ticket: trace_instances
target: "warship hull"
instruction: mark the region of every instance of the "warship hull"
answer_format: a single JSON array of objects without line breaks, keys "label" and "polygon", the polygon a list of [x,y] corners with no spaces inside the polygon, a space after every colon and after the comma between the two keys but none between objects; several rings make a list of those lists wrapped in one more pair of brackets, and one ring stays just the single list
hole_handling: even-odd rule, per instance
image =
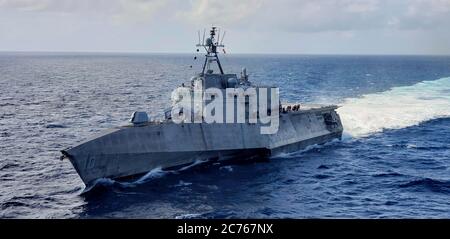
[{"label": "warship hull", "polygon": [[250,158],[268,158],[272,155],[298,151],[317,144],[323,144],[332,140],[341,138],[343,129],[339,116],[336,112],[336,106],[308,107],[304,109],[280,114],[280,123],[278,133],[270,135],[260,135],[260,124],[208,124],[204,123],[184,124],[176,124],[169,121],[162,123],[150,123],[138,126],[134,125],[119,127],[105,132],[76,146],[62,151],[63,155],[68,158],[85,184],[89,185],[101,178],[107,178],[118,179],[146,173],[158,168],[163,170],[183,167],[194,164],[199,161],[244,160]]}]

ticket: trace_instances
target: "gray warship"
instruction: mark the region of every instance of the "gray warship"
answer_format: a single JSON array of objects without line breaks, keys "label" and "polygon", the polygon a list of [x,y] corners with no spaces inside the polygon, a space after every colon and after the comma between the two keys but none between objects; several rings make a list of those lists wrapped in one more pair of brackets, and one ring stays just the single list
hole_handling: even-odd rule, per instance
[{"label": "gray warship", "polygon": [[[144,174],[156,169],[169,170],[194,165],[201,160],[210,162],[232,160],[243,160],[251,158],[266,158],[281,153],[288,153],[302,150],[312,145],[323,144],[342,137],[343,127],[335,105],[282,104],[279,100],[276,109],[270,107],[269,111],[279,111],[276,116],[279,123],[278,130],[271,134],[261,134],[262,122],[252,123],[247,122],[235,123],[208,123],[201,119],[195,123],[176,123],[172,117],[173,106],[165,111],[163,120],[150,120],[146,112],[134,112],[129,124],[110,129],[67,149],[63,150],[61,159],[68,158],[83,181],[87,186],[102,178],[122,179]],[[253,87],[257,89],[262,88],[250,82],[245,67],[240,75],[234,74],[225,74],[218,56],[218,49],[223,47],[223,37],[221,42],[217,28],[213,27],[207,39],[204,33],[202,43],[199,35],[199,42],[197,46],[206,49],[205,59],[201,73],[191,78],[191,85],[182,87],[188,90],[193,91],[197,82],[203,83],[203,91],[210,88],[214,88],[222,90]],[[217,66],[218,74],[212,70],[211,65]]]}]

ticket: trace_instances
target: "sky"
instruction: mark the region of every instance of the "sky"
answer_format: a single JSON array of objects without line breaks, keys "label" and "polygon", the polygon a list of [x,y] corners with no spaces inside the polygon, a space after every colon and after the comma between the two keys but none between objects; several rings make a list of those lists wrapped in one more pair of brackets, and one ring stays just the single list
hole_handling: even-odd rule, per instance
[{"label": "sky", "polygon": [[339,54],[377,54],[450,55],[450,0],[202,0],[0,0],[0,51],[124,52],[151,53],[190,53],[195,51],[195,45],[198,41],[197,32],[214,25],[227,32],[224,41],[228,53]]}]

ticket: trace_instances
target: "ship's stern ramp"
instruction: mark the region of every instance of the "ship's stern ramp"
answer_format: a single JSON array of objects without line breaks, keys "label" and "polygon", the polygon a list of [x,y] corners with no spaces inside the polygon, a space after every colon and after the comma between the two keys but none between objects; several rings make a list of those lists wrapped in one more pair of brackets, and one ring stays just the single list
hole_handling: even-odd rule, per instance
[{"label": "ship's stern ramp", "polygon": [[340,117],[336,112],[338,106],[334,105],[325,106],[323,105],[302,105],[300,110],[287,112],[280,114],[280,124],[278,134],[270,135],[269,140],[269,148],[273,154],[284,152],[293,152],[304,149],[309,146],[317,144],[322,144],[328,142],[333,139],[341,139],[343,130],[343,128]]}]

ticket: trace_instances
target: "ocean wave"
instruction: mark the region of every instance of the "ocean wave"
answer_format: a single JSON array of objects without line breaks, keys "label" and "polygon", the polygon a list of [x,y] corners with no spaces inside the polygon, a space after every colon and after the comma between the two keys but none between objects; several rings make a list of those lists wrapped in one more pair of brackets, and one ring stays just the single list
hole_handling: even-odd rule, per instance
[{"label": "ocean wave", "polygon": [[101,187],[106,187],[114,185],[116,182],[116,181],[111,179],[105,178],[101,178],[96,180],[91,184],[89,185],[81,192],[82,196],[83,194],[87,194],[91,192],[95,189]]},{"label": "ocean wave", "polygon": [[228,166],[224,166],[219,168],[219,170],[225,170],[229,172],[233,172],[233,167],[229,165]]},{"label": "ocean wave", "polygon": [[301,150],[289,153],[279,153],[270,157],[272,159],[278,159],[283,158],[281,159],[297,158],[303,154],[309,152],[313,150],[319,150],[324,148],[329,147],[336,144],[340,142],[340,140],[338,139],[334,139],[330,141],[323,144],[318,144],[310,145],[305,148]]},{"label": "ocean wave", "polygon": [[194,183],[188,182],[186,182],[182,180],[180,180],[177,184],[172,187],[185,187],[190,186]]},{"label": "ocean wave", "polygon": [[450,181],[443,181],[435,179],[427,178],[423,178],[415,180],[399,185],[401,186],[398,187],[403,188],[413,188],[419,191],[422,190],[429,190],[434,192],[443,193],[450,193]]},{"label": "ocean wave", "polygon": [[50,129],[56,128],[55,129],[63,128],[67,128],[67,127],[66,125],[58,124],[49,124],[44,127]]},{"label": "ocean wave", "polygon": [[177,170],[164,170],[160,167],[154,169],[142,176],[136,180],[130,182],[124,181],[120,181],[108,178],[101,178],[96,180],[91,184],[86,187],[81,194],[86,194],[90,192],[94,189],[100,187],[106,187],[106,188],[110,187],[131,188],[135,187],[139,185],[147,183],[156,179],[158,179],[170,174],[176,174],[180,172],[188,170],[203,163],[208,162],[203,160],[198,160],[193,163]]},{"label": "ocean wave", "polygon": [[200,215],[202,214],[186,214],[184,215],[176,216],[175,219],[196,219],[202,216]]},{"label": "ocean wave", "polygon": [[380,173],[372,175],[372,177],[378,178],[393,177],[398,177],[407,176],[405,175],[400,173],[394,172],[388,172],[386,173]]},{"label": "ocean wave", "polygon": [[379,133],[386,129],[398,129],[416,125],[422,122],[438,118],[443,118],[450,117],[450,94],[447,93],[450,91],[450,77],[431,81],[424,81],[411,86],[407,86],[395,87],[390,90],[384,92],[365,95],[359,98],[352,98],[345,100],[341,107],[338,111],[342,119],[345,131],[345,133],[354,137],[365,137],[375,133]]},{"label": "ocean wave", "polygon": [[403,149],[407,149],[422,150],[426,151],[435,150],[441,150],[450,149],[450,146],[445,145],[433,146],[425,145],[427,146],[420,146],[413,144],[405,144],[397,143],[399,144],[395,144],[385,145],[388,147]]},{"label": "ocean wave", "polygon": [[197,166],[208,162],[208,160],[199,160],[201,159],[194,161],[194,163],[193,163],[181,168],[181,169],[175,171],[178,172],[185,171],[195,167]]},{"label": "ocean wave", "polygon": [[332,178],[332,176],[331,175],[321,174],[317,174],[313,176],[315,179],[325,179]]},{"label": "ocean wave", "polygon": [[318,169],[330,169],[330,166],[324,165],[320,165],[320,166],[316,168]]},{"label": "ocean wave", "polygon": [[120,181],[108,178],[101,178],[96,180],[91,184],[86,187],[81,194],[85,194],[92,191],[94,189],[100,187],[113,187],[115,186],[123,188],[128,188],[135,187],[141,184],[143,184],[150,181],[154,179],[160,178],[166,175],[167,174],[173,172],[171,171],[165,171],[160,168],[157,168],[152,170],[135,181],[127,182]]},{"label": "ocean wave", "polygon": [[134,182],[122,183],[121,184],[128,186],[132,186],[134,185],[141,184],[145,183],[154,179],[160,178],[171,172],[172,171],[167,171],[161,170],[163,169],[159,167],[157,168],[152,170]]},{"label": "ocean wave", "polygon": [[20,207],[29,207],[30,205],[24,202],[16,201],[8,201],[6,202],[5,202],[1,204],[0,203],[0,208],[3,210],[5,210],[9,208]]}]

